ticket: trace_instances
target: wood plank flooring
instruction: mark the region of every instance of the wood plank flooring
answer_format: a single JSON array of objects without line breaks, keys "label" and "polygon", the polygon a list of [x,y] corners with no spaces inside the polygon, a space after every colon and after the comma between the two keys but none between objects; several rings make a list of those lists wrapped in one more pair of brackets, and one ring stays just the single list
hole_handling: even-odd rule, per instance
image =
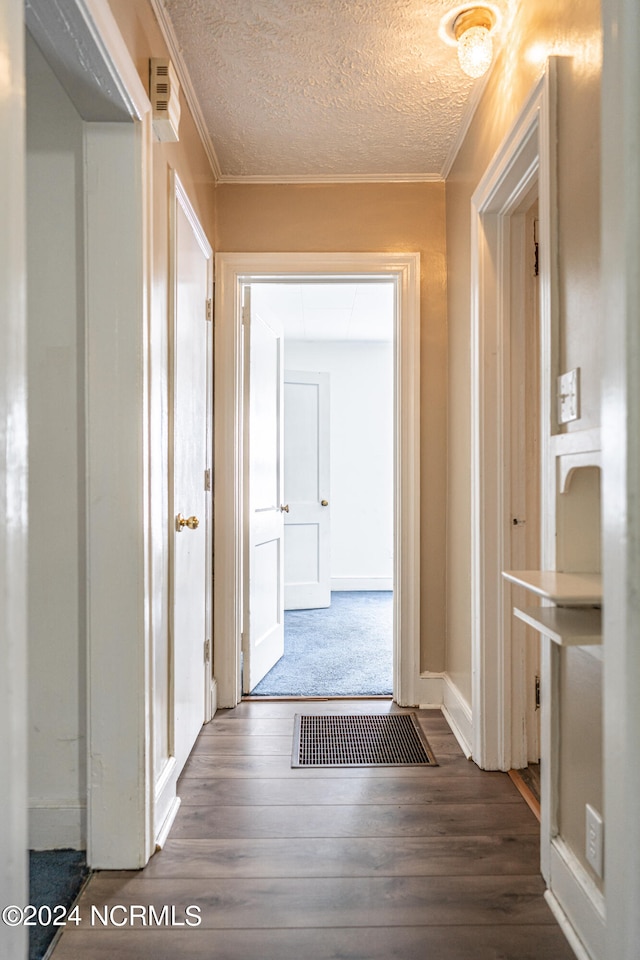
[{"label": "wood plank flooring", "polygon": [[[438,761],[439,767],[292,769],[290,763],[294,713],[373,713],[399,709],[387,701],[244,702],[232,711],[222,711],[203,729],[178,786],[182,804],[165,848],[141,872],[105,871],[94,874],[78,903],[83,923],[65,928],[52,960],[332,960],[575,960],[545,901],[539,869],[539,824],[506,774],[482,772],[464,757],[439,710],[417,712]],[[164,915],[170,926],[145,925],[151,904],[160,918],[165,904],[176,909]],[[190,904],[199,907],[201,925],[186,926],[185,911]],[[105,908],[114,908],[111,924],[102,925]],[[100,913],[90,924],[92,906]]]}]

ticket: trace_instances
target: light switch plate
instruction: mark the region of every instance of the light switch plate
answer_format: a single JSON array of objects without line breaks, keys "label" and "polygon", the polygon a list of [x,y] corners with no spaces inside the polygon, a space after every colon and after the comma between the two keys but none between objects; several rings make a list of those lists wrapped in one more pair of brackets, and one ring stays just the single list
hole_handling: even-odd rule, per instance
[{"label": "light switch plate", "polygon": [[579,419],[580,413],[580,388],[579,367],[565,373],[557,378],[557,419],[559,424],[565,423]]},{"label": "light switch plate", "polygon": [[604,859],[604,826],[602,817],[590,804],[586,804],[586,859],[592,867],[594,871],[599,877],[603,877]]}]

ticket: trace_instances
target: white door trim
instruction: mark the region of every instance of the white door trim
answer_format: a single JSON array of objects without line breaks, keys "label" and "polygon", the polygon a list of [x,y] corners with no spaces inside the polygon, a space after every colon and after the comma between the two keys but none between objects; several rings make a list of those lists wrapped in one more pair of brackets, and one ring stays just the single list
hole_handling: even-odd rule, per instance
[{"label": "white door trim", "polygon": [[[0,101],[0,164],[3,174],[0,184],[0,339],[0,594],[0,718],[3,733],[0,743],[0,899],[3,904],[26,903],[28,895],[27,858],[25,852],[28,846],[27,813],[27,622],[28,462],[27,409],[25,202],[25,124],[23,3],[18,0],[1,0],[0,5],[0,47],[7,78]],[[12,927],[0,924],[0,956],[25,957],[28,951],[27,932],[23,926]]]},{"label": "white door trim", "polygon": [[602,391],[603,486],[602,491],[604,598],[604,735],[606,828],[605,863],[607,924],[606,956],[618,960],[634,960],[640,941],[640,823],[637,807],[640,790],[640,699],[637,692],[640,686],[640,469],[640,219],[637,212],[640,193],[640,163],[637,146],[640,136],[640,115],[637,108],[637,93],[640,82],[640,62],[637,55],[640,33],[637,0],[603,0],[604,60],[602,91],[602,244],[604,325],[604,373]]},{"label": "white door trim", "polygon": [[[472,197],[472,287],[471,326],[472,432],[472,695],[474,760],[483,768],[508,770],[512,765],[512,711],[526,711],[522,692],[511,688],[511,610],[501,574],[509,565],[510,538],[509,519],[509,439],[510,435],[509,354],[511,250],[510,237],[511,218],[537,182],[539,195],[540,244],[541,402],[542,448],[544,452],[551,418],[549,382],[553,363],[556,321],[554,304],[555,224],[553,144],[555,65],[553,57],[544,78],[540,81]],[[542,532],[542,557],[549,557],[549,523]],[[549,505],[543,501],[542,514],[547,515]],[[549,485],[542,482],[543,498]],[[547,476],[544,463],[541,477]]]},{"label": "white door trim", "polygon": [[419,615],[420,609],[420,447],[419,439],[420,357],[420,256],[416,253],[334,253],[224,254],[216,255],[216,307],[214,408],[215,478],[214,513],[214,665],[220,706],[232,707],[241,699],[240,638],[242,627],[242,399],[243,391],[240,287],[243,281],[275,278],[300,279],[321,276],[326,280],[355,276],[394,279],[397,286],[395,326],[395,558],[394,563],[395,599],[394,695],[400,704],[414,704],[420,681]]},{"label": "white door trim", "polygon": [[[86,298],[85,363],[87,647],[87,859],[93,868],[132,868],[144,866],[152,851],[151,670],[155,564],[163,552],[163,533],[151,522],[153,491],[164,487],[161,463],[151,458],[150,412],[158,403],[153,397],[161,375],[152,361],[154,338],[150,329],[151,205],[151,104],[112,13],[104,0],[69,0],[61,14],[59,5],[36,0],[24,10],[28,25],[43,46],[43,52],[85,121],[85,284]],[[77,50],[83,50],[82,69],[78,69]]]}]

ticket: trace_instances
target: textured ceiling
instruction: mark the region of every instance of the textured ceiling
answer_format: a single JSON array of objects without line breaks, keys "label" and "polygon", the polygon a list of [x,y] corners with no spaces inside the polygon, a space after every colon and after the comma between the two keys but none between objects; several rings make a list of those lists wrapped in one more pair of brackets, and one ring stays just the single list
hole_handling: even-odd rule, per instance
[{"label": "textured ceiling", "polygon": [[170,21],[204,119],[222,178],[436,178],[441,176],[461,126],[475,84],[460,71],[455,50],[437,36],[441,18],[457,5],[446,0],[160,0]]}]

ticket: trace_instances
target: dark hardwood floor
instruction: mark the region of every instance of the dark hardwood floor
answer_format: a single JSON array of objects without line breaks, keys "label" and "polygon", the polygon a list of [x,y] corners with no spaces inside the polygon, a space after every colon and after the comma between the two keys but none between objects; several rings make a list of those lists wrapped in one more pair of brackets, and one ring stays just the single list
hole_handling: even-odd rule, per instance
[{"label": "dark hardwood floor", "polygon": [[[439,762],[439,767],[292,769],[290,763],[294,713],[375,712],[398,709],[389,702],[373,701],[244,702],[232,711],[220,711],[200,736],[178,787],[183,802],[165,848],[141,872],[100,872],[93,876],[80,901],[81,925],[66,927],[53,955],[54,960],[355,960],[575,960],[543,897],[544,885],[539,873],[539,824],[506,774],[482,772],[464,757],[440,711],[419,711],[420,721]],[[142,926],[150,907],[174,906],[175,921],[185,924],[185,907],[196,904],[202,917],[200,926]],[[91,908],[114,907],[114,923],[90,922]],[[131,905],[139,909],[133,925],[115,926],[131,915]]]}]

